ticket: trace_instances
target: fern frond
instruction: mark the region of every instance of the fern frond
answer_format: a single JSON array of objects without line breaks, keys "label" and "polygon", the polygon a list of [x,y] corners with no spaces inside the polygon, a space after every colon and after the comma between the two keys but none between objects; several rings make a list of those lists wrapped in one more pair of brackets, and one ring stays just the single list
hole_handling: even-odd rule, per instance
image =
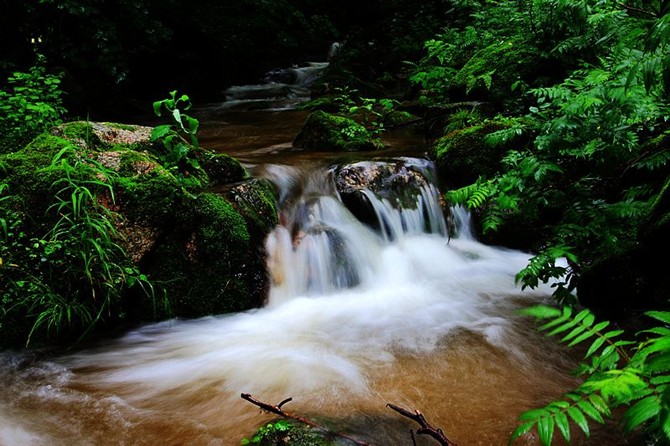
[{"label": "fern frond", "polygon": [[523,422],[514,432],[510,438],[509,444],[530,431],[535,427],[542,444],[546,446],[551,444],[556,427],[567,442],[570,442],[571,434],[571,422],[578,426],[588,438],[590,434],[589,419],[601,424],[605,422],[605,419],[611,417],[611,412],[609,408],[597,394],[596,396],[586,393],[573,393],[564,394],[564,399],[553,402],[542,408],[529,410],[519,415],[519,421]]}]

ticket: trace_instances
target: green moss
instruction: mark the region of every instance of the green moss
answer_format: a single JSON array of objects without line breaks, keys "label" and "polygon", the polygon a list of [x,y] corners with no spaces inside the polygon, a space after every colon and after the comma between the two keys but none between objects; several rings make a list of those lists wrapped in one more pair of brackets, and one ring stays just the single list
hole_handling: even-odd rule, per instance
[{"label": "green moss", "polygon": [[49,133],[43,133],[30,142],[25,148],[20,151],[25,153],[30,152],[37,152],[46,157],[50,158],[59,151],[64,148],[72,145],[71,141],[59,136],[55,136]]},{"label": "green moss", "polygon": [[218,194],[208,193],[202,193],[195,199],[194,210],[200,222],[197,232],[197,242],[199,246],[200,253],[210,259],[220,261],[221,257],[233,259],[240,259],[245,257],[249,247],[250,236],[244,219],[226,199]]},{"label": "green moss", "polygon": [[322,111],[315,111],[309,115],[305,123],[294,139],[293,146],[305,149],[335,151],[360,151],[377,150],[383,148],[383,143],[372,135],[366,128],[352,119],[327,113]]},{"label": "green moss", "polygon": [[211,186],[231,183],[240,181],[248,176],[248,173],[238,160],[223,153],[217,153],[206,150],[200,149],[197,153],[201,166],[209,177]]},{"label": "green moss", "polygon": [[340,446],[354,445],[354,442],[326,431],[301,423],[282,419],[277,421],[269,423],[259,428],[251,440],[242,441],[242,444],[251,444],[261,446]]},{"label": "green moss", "polygon": [[102,123],[112,128],[129,131],[135,131],[138,127],[139,126],[119,123],[107,122]]},{"label": "green moss", "polygon": [[138,177],[124,177],[119,179],[119,190],[117,194],[118,204],[124,208],[124,213],[132,220],[152,225],[163,226],[169,226],[173,224],[179,224],[182,220],[177,220],[184,198],[184,194],[179,181],[171,174],[161,167],[158,167]]},{"label": "green moss", "polygon": [[226,194],[229,199],[247,222],[253,237],[257,239],[264,239],[267,234],[278,224],[278,215],[277,206],[274,188],[270,182],[266,180],[253,179],[245,182],[228,190]]},{"label": "green moss", "polygon": [[[202,192],[212,184],[206,168],[215,182],[239,181],[247,177],[247,172],[236,159],[196,148],[194,154],[204,161],[204,169],[193,166],[183,170],[179,165],[167,170],[161,163],[158,157],[146,150],[133,150],[146,142],[147,128],[142,128],[133,140],[125,131],[133,132],[134,126],[90,124],[107,139],[96,142],[92,148],[81,136],[90,130],[87,123],[69,123],[39,136],[21,151],[0,155],[0,179],[10,187],[5,190],[14,195],[12,200],[3,200],[0,212],[21,218],[26,240],[46,235],[59,216],[50,207],[61,187],[57,181],[65,177],[65,168],[59,163],[52,164],[53,155],[68,147],[76,149],[62,155],[62,159],[69,157],[88,157],[116,173],[115,202],[105,199],[101,202],[119,214],[118,226],[122,236],[126,237],[127,258],[155,283],[157,294],[152,297],[133,289],[124,295],[121,313],[130,322],[147,321],[169,317],[193,317],[245,310],[262,304],[267,288],[263,246],[264,237],[276,223],[277,215],[272,186],[267,181],[251,180],[234,186],[237,191],[234,202],[222,195]],[[94,172],[94,163],[80,163],[78,174],[99,179],[102,172]],[[153,304],[163,299],[162,288],[166,290],[171,312],[160,310],[157,314]]]},{"label": "green moss", "polygon": [[501,159],[510,147],[506,145],[492,147],[486,143],[485,137],[492,132],[506,128],[508,126],[502,122],[491,121],[452,132],[437,140],[433,148],[433,153],[439,172],[446,182],[453,187],[459,187],[474,183],[480,175],[489,179],[499,171]]},{"label": "green moss", "polygon": [[90,122],[82,121],[77,121],[60,125],[52,130],[52,133],[56,135],[72,141],[80,140],[85,142],[88,146],[93,147],[100,144],[100,140],[95,134],[92,126]]}]

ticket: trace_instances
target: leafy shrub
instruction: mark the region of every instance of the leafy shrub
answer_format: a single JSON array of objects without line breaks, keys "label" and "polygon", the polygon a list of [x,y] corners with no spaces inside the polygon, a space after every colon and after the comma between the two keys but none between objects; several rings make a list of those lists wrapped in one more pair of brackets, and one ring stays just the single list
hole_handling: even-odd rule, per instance
[{"label": "leafy shrub", "polygon": [[[186,95],[177,96],[177,91],[170,91],[170,97],[153,103],[153,108],[156,115],[160,117],[164,108],[171,116],[171,123],[157,126],[153,130],[151,134],[151,141],[161,141],[166,150],[158,154],[161,163],[166,169],[176,171],[188,168],[196,169],[200,167],[198,160],[195,156],[192,147],[197,149],[199,146],[197,136],[199,121],[183,112],[191,108],[190,98]],[[191,148],[184,138],[189,139]]]},{"label": "leafy shrub", "polygon": [[106,168],[94,160],[85,158],[71,145],[59,151],[45,170],[58,172],[50,188],[55,194],[47,198],[50,202],[45,220],[48,225],[47,233],[41,236],[30,215],[25,212],[21,197],[11,194],[9,181],[3,180],[0,186],[0,289],[2,296],[0,311],[0,330],[4,335],[3,343],[13,344],[22,342],[28,345],[37,337],[40,343],[47,339],[81,339],[101,321],[119,318],[121,298],[130,288],[137,287],[154,299],[154,289],[146,276],[133,266],[120,243],[122,238],[116,226],[120,217],[113,210],[116,173]]},{"label": "leafy shrub", "polygon": [[47,74],[43,65],[39,64],[24,72],[14,72],[7,80],[7,86],[5,90],[0,90],[0,153],[16,150],[22,147],[38,134],[61,122],[66,111],[62,104],[62,98],[63,94],[60,88],[61,75]]},{"label": "leafy shrub", "polygon": [[590,433],[589,424],[593,422],[602,423],[611,418],[613,409],[620,407],[626,408],[621,420],[626,433],[641,429],[649,439],[649,444],[666,444],[670,439],[670,351],[670,312],[650,311],[645,314],[660,325],[641,331],[635,341],[621,339],[625,332],[619,329],[611,329],[608,321],[596,322],[595,316],[587,308],[576,313],[571,307],[556,308],[547,306],[537,306],[526,309],[522,313],[546,321],[538,328],[549,336],[562,336],[560,342],[573,346],[589,341],[589,346],[576,373],[586,378],[578,388],[544,407],[524,412],[519,418],[522,423],[510,437],[510,444],[535,427],[543,445],[551,445],[556,428],[568,443],[571,437],[571,428],[576,424],[588,437]]}]

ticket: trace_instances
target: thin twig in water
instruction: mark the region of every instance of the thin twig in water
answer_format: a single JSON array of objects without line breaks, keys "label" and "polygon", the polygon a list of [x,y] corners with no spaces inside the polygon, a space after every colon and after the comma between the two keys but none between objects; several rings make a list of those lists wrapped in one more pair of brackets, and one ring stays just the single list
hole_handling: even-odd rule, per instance
[{"label": "thin twig in water", "polygon": [[281,406],[293,400],[291,397],[282,400],[279,404],[275,405],[263,402],[246,393],[242,393],[241,398],[261,408],[263,410],[275,414],[284,418],[295,420],[321,430],[328,433],[350,441],[359,446],[373,446],[369,444],[355,439],[343,434],[333,432],[311,420],[289,412],[284,411]]},{"label": "thin twig in water", "polygon": [[[448,439],[442,430],[438,428],[435,428],[428,423],[423,415],[417,409],[415,412],[411,412],[403,408],[389,403],[387,406],[388,407],[402,415],[418,423],[421,427],[415,431],[419,434],[427,435],[435,439],[443,446],[457,446],[457,444]],[[413,442],[415,440],[413,434],[412,435]]]}]

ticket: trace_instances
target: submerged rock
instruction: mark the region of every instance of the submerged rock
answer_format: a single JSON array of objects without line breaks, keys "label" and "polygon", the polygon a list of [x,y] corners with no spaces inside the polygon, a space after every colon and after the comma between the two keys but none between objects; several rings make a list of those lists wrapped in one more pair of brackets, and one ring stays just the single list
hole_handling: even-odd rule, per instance
[{"label": "submerged rock", "polygon": [[382,149],[384,146],[380,139],[375,137],[362,125],[352,119],[331,114],[319,110],[310,114],[293,141],[293,147],[313,150],[332,151],[369,151]]}]

